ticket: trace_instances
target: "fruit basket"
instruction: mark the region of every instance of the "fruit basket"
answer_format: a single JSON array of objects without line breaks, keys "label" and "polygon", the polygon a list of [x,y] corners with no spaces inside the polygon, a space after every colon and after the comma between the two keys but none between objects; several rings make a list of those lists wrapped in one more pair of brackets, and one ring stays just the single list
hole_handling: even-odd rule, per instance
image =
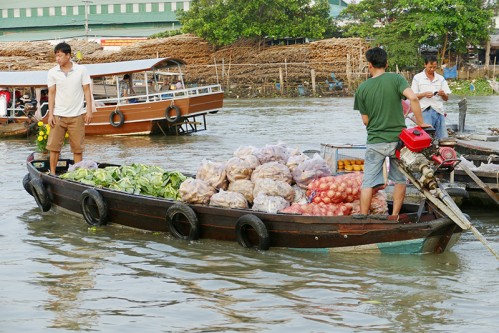
[{"label": "fruit basket", "polygon": [[331,170],[332,174],[347,172],[363,171],[366,146],[365,145],[343,144],[321,144],[321,155]]}]

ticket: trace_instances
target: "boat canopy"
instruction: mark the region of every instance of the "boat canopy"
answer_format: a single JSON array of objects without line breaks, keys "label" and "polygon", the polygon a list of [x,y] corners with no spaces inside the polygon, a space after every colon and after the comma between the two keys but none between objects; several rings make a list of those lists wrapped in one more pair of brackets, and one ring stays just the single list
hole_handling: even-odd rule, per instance
[{"label": "boat canopy", "polygon": [[[91,77],[102,77],[112,75],[116,75],[146,71],[161,66],[179,66],[187,64],[180,59],[168,58],[156,58],[154,59],[149,59],[93,64],[84,64],[87,68]],[[47,71],[10,71],[8,72],[0,72],[0,87],[47,87]]]},{"label": "boat canopy", "polygon": [[154,59],[135,60],[129,61],[124,61],[108,63],[86,64],[85,65],[87,68],[91,77],[101,77],[113,75],[118,75],[146,71],[162,66],[176,66],[185,65],[186,63],[180,59],[168,58],[156,58]]}]

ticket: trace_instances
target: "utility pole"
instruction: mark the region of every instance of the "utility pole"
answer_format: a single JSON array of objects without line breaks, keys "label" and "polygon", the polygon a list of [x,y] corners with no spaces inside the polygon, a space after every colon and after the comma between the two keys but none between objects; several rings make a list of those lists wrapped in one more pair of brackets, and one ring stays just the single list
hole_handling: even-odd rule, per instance
[{"label": "utility pole", "polygon": [[88,23],[89,5],[89,4],[93,2],[89,0],[82,0],[82,1],[85,5],[85,35],[88,42],[88,38],[89,30]]}]

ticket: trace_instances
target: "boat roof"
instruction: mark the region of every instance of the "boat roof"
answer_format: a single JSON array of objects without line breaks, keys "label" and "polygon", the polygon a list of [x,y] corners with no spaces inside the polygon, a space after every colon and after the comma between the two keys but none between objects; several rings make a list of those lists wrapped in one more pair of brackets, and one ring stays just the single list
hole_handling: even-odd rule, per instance
[{"label": "boat roof", "polygon": [[[178,66],[187,64],[183,60],[172,58],[155,58],[153,59],[147,59],[126,61],[92,64],[84,64],[92,78],[97,77],[101,77],[113,75],[120,75],[128,73],[133,73],[151,70],[157,67],[164,66],[170,66],[174,65]],[[0,72],[0,87],[47,87],[47,70],[44,71],[20,71]]]}]

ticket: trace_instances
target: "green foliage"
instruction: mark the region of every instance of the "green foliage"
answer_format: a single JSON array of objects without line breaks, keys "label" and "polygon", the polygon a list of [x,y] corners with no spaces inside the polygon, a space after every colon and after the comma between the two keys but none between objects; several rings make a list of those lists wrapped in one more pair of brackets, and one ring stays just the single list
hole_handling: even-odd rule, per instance
[{"label": "green foliage", "polygon": [[[493,94],[493,90],[490,85],[486,79],[477,79],[475,80],[462,80],[452,81],[448,82],[453,95],[466,96],[487,96]],[[473,84],[474,90],[470,89]]]},{"label": "green foliage", "polygon": [[182,30],[178,29],[176,30],[167,30],[163,32],[157,33],[150,36],[148,37],[152,39],[157,38],[163,38],[175,36],[183,33],[180,31]]},{"label": "green foliage", "polygon": [[323,0],[312,1],[308,0],[255,0],[251,1],[229,0],[193,0],[189,11],[179,11],[178,15],[181,23],[183,32],[192,33],[207,40],[215,46],[228,45],[242,38],[260,40],[267,36],[278,37],[306,37],[314,39],[323,38],[330,24],[328,0]]},{"label": "green foliage", "polygon": [[417,54],[420,45],[439,47],[441,59],[449,49],[457,53],[466,53],[467,47],[483,45],[488,39],[492,28],[491,24],[495,6],[481,0],[364,0],[357,4],[352,4],[343,11],[340,18],[349,22],[343,29],[344,36],[364,37],[372,40],[372,44],[383,46],[389,54],[391,64],[397,63],[401,70],[415,65],[419,62]]}]

